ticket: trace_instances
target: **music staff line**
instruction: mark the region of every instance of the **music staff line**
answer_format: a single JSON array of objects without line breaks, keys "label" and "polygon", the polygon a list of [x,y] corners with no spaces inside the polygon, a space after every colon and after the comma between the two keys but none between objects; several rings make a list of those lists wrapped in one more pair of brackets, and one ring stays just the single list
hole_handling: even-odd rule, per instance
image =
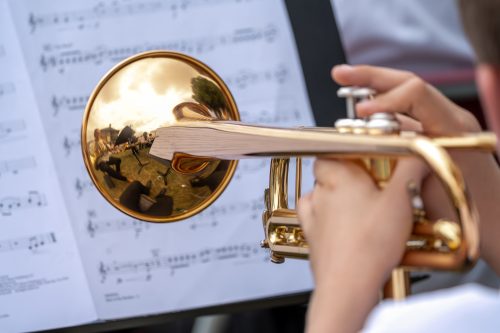
[{"label": "music staff line", "polygon": [[259,217],[264,208],[262,198],[261,197],[245,202],[237,202],[225,204],[216,204],[206,209],[191,219],[189,227],[193,230],[205,227],[215,227],[219,224],[220,220],[229,217],[236,217],[241,218],[241,215],[245,215],[246,218],[253,220]]},{"label": "music staff line", "polygon": [[7,196],[0,199],[0,214],[3,216],[11,216],[15,211],[25,209],[42,207],[47,205],[45,195],[37,191],[29,191],[26,196]]},{"label": "music staff line", "polygon": [[7,160],[0,160],[0,177],[6,174],[12,174],[17,175],[21,171],[28,169],[32,169],[36,167],[36,162],[34,156],[24,157],[15,159]]},{"label": "music staff line", "polygon": [[26,124],[24,120],[22,119],[14,119],[16,120],[11,120],[0,122],[0,144],[4,142],[15,138],[12,137],[14,136],[20,132],[24,131],[26,128]]},{"label": "music staff line", "polygon": [[50,102],[51,107],[53,111],[53,116],[56,117],[62,109],[70,111],[83,111],[90,96],[86,95],[59,96],[53,95]]},{"label": "music staff line", "polygon": [[284,124],[292,122],[297,122],[298,124],[301,119],[302,121],[302,116],[300,112],[297,108],[292,108],[285,110],[275,110],[261,109],[257,109],[250,111],[249,108],[243,108],[240,112],[241,119],[245,122],[249,123],[260,124],[276,124],[274,125]]},{"label": "music staff line", "polygon": [[283,84],[287,79],[289,75],[289,71],[287,67],[281,64],[274,68],[265,70],[243,70],[239,71],[236,75],[230,75],[226,77],[222,77],[225,83],[232,88],[243,89],[249,88],[249,86],[261,84],[267,82],[275,82],[279,84]]},{"label": "music staff line", "polygon": [[147,14],[153,14],[158,12],[167,11],[171,13],[171,18],[177,18],[181,12],[185,12],[194,7],[201,6],[211,6],[215,4],[221,4],[229,2],[239,3],[244,1],[238,0],[165,0],[161,1],[141,1],[136,3],[124,2],[120,3],[116,1],[110,3],[100,2],[96,5],[90,8],[57,13],[38,14],[38,15],[31,13],[28,18],[31,34],[41,29],[57,26],[60,27],[72,27],[80,30],[93,27],[97,29],[100,25],[99,22],[106,19],[110,19]]},{"label": "music staff line", "polygon": [[28,250],[32,252],[36,252],[41,249],[49,245],[57,243],[57,240],[54,232],[50,232],[48,233],[38,234],[36,235],[7,240],[0,240],[0,254],[3,252],[8,252],[22,250]]},{"label": "music staff line", "polygon": [[248,260],[255,259],[265,261],[269,260],[267,252],[254,243],[241,243],[243,244],[229,245],[203,249],[199,251],[174,255],[161,256],[158,251],[154,251],[151,258],[141,260],[125,261],[101,262],[98,268],[98,272],[101,278],[101,283],[105,283],[111,276],[117,276],[116,283],[121,283],[129,281],[135,281],[134,277],[128,278],[131,275],[137,275],[144,274],[146,280],[152,279],[152,275],[155,271],[162,270],[170,270],[170,275],[174,275],[177,270],[190,268],[197,265],[201,265],[209,263],[226,261],[230,260],[236,263],[243,263]]},{"label": "music staff line", "polygon": [[[191,220],[189,227],[192,231],[204,227],[214,227],[218,225],[220,219],[230,216],[245,214],[251,219],[257,219],[263,209],[262,198],[258,198],[247,202],[242,202],[227,204],[222,204],[213,206],[202,212]],[[113,232],[129,231],[133,231],[136,238],[150,228],[150,224],[136,219],[128,218],[99,219],[95,210],[87,210],[87,220],[86,231],[91,238],[94,238],[100,234],[105,234]]]},{"label": "music staff line", "polygon": [[[223,77],[224,82],[230,87],[232,91],[247,89],[253,86],[265,83],[272,83],[283,84],[287,79],[289,75],[289,71],[284,65],[278,65],[277,68],[258,71],[248,70],[241,70],[236,74]],[[50,101],[50,106],[53,111],[52,116],[57,117],[62,110],[82,112],[84,110],[89,98],[88,94],[84,95],[65,95],[59,96],[53,95]]]},{"label": "music staff line", "polygon": [[95,238],[99,234],[103,234],[113,232],[126,231],[130,230],[134,231],[136,239],[142,233],[150,227],[150,224],[136,219],[128,218],[102,219],[97,219],[97,213],[93,210],[87,210],[87,221],[86,230],[90,237]]},{"label": "music staff line", "polygon": [[270,43],[274,42],[278,33],[277,27],[271,24],[261,28],[254,28],[252,27],[237,29],[232,33],[217,36],[213,36],[189,39],[184,39],[155,43],[150,43],[132,46],[109,48],[105,46],[99,46],[91,50],[84,50],[72,49],[68,46],[64,46],[60,51],[58,46],[54,49],[48,45],[44,47],[45,52],[40,55],[39,65],[44,72],[47,72],[51,69],[55,69],[60,73],[64,73],[67,66],[87,64],[100,65],[106,62],[115,63],[135,54],[142,52],[153,50],[171,50],[194,55],[198,55],[209,52],[223,46],[250,42],[261,41]]}]

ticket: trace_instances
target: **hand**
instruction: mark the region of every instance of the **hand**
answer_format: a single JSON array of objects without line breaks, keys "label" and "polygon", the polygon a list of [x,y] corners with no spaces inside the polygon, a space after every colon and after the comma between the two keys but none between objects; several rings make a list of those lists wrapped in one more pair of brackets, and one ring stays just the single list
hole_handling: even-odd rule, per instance
[{"label": "hand", "polygon": [[399,162],[391,179],[384,190],[379,189],[361,166],[351,162],[320,159],[315,162],[314,173],[317,181],[313,192],[302,197],[298,206],[298,215],[310,247],[310,260],[316,285],[308,316],[308,331],[314,332],[355,331],[361,328],[367,314],[376,303],[379,291],[391,271],[400,261],[405,249],[405,245],[412,228],[412,212],[407,185],[411,181],[418,185],[427,172],[422,163],[407,157]]},{"label": "hand", "polygon": [[[357,104],[356,109],[358,116],[365,117],[377,112],[389,112],[410,117],[399,116],[403,123],[403,127],[410,124],[412,130],[418,125],[424,133],[431,135],[445,135],[480,131],[481,129],[475,117],[470,113],[452,102],[433,87],[414,74],[409,72],[365,65],[357,66],[342,65],[332,68],[332,78],[341,85],[370,87],[379,93],[373,100],[368,100]],[[417,124],[409,118],[417,120],[421,125]]]},{"label": "hand", "polygon": [[[366,86],[374,89],[381,93],[372,100],[358,103],[356,107],[359,116],[364,117],[377,112],[394,112],[402,122],[404,129],[421,130],[424,134],[442,136],[482,130],[477,121],[471,113],[454,104],[433,87],[415,75],[409,72],[369,66],[355,66],[341,65],[333,68],[332,73],[333,79],[342,85]],[[498,197],[500,199],[500,174],[497,162],[490,153],[469,151],[455,151],[449,150],[450,155],[461,170],[468,186],[469,191],[478,209],[480,220],[481,255],[495,270],[500,276],[500,243],[497,238],[500,232]],[[432,176],[427,179],[422,186],[422,194],[428,218],[435,220],[444,216],[454,218],[454,214],[448,198],[436,177]]]},{"label": "hand", "polygon": [[333,276],[327,271],[332,267],[357,265],[367,267],[374,267],[378,270],[377,278],[384,280],[394,266],[398,264],[405,248],[405,244],[411,230],[412,218],[411,200],[407,188],[410,181],[418,185],[427,172],[426,166],[415,159],[406,158],[400,160],[389,183],[384,190],[379,189],[365,170],[360,165],[350,162],[327,159],[319,159],[315,162],[314,171],[316,182],[314,190],[300,199],[298,207],[299,218],[310,246],[311,262],[316,284],[320,284],[326,280],[330,280]]}]

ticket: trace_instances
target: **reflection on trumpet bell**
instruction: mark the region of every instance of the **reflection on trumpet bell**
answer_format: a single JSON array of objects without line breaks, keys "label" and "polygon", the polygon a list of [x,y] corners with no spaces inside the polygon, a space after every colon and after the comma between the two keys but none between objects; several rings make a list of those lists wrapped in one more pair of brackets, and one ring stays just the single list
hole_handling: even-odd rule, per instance
[{"label": "reflection on trumpet bell", "polygon": [[173,123],[180,123],[187,119],[198,121],[219,120],[239,120],[234,100],[220,78],[207,66],[185,55],[169,52],[155,51],[141,54],[124,61],[113,69],[103,78],[90,97],[85,113],[82,130],[82,150],[86,166],[96,187],[111,204],[127,214],[139,219],[155,222],[170,222],[189,217],[206,208],[224,189],[234,173],[237,162],[195,158],[180,153],[176,158],[156,158],[150,154],[152,143],[158,137],[157,129]]},{"label": "reflection on trumpet bell", "polygon": [[[308,258],[308,245],[294,210],[288,207],[288,165],[290,157],[311,156],[326,156],[349,159],[363,166],[378,187],[383,188],[391,176],[399,158],[415,156],[423,160],[441,182],[448,195],[457,220],[428,220],[415,187],[409,187],[414,213],[414,229],[401,265],[405,267],[444,269],[459,269],[473,262],[478,256],[477,216],[460,172],[446,151],[452,149],[492,151],[496,143],[495,137],[488,133],[466,134],[453,137],[431,138],[408,132],[401,132],[397,120],[389,114],[376,114],[366,120],[354,119],[339,120],[334,128],[279,128],[244,124],[239,121],[239,114],[233,98],[223,81],[208,67],[197,60],[181,54],[163,51],[154,51],[137,55],[120,63],[103,78],[91,96],[85,112],[82,130],[82,149],[86,166],[96,187],[112,205],[133,217],[152,222],[173,222],[193,216],[207,207],[225,190],[236,168],[236,160],[247,158],[272,158],[269,185],[264,194],[266,209],[263,215],[265,238],[261,245],[270,249],[272,262],[282,262],[286,258]],[[355,102],[371,97],[373,93],[370,89],[349,87],[339,93],[347,98],[347,109],[354,110]],[[300,162],[297,169],[295,201],[300,195]]]}]

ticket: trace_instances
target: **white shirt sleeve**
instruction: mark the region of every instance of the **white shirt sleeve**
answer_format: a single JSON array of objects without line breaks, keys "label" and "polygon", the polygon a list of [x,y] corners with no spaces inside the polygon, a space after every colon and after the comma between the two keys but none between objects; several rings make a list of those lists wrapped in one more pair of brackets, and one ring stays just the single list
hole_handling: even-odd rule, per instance
[{"label": "white shirt sleeve", "polygon": [[366,323],[363,333],[375,333],[382,332],[386,333],[397,332],[414,333],[451,332],[469,332],[496,333],[500,332],[500,295],[498,290],[472,284],[413,296],[404,301],[384,301],[375,308]]}]

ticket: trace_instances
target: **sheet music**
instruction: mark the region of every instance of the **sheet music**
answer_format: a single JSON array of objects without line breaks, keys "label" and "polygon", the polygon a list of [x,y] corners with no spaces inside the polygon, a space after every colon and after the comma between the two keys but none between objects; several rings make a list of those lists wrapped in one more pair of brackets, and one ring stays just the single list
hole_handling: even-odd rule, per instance
[{"label": "sheet music", "polygon": [[88,97],[103,74],[119,61],[138,52],[157,49],[169,49],[189,54],[208,64],[225,80],[234,95],[244,121],[284,126],[309,125],[313,123],[296,50],[285,7],[282,1],[256,0],[130,0],[108,1],[19,0],[9,2],[21,43],[57,172],[79,246],[99,318],[104,319],[118,318],[194,308],[295,292],[310,289],[312,284],[307,262],[290,260],[283,265],[275,265],[266,260],[266,252],[256,246],[263,237],[261,218],[264,190],[268,185],[268,161],[254,160],[240,162],[233,181],[215,204],[201,214],[186,221],[166,225],[146,224],[134,220],[116,211],[94,189],[84,168],[80,150],[80,128],[83,109]]},{"label": "sheet music", "polygon": [[32,331],[79,324],[95,320],[97,316],[64,201],[47,141],[14,28],[6,1],[0,0],[0,101],[0,332]]}]

